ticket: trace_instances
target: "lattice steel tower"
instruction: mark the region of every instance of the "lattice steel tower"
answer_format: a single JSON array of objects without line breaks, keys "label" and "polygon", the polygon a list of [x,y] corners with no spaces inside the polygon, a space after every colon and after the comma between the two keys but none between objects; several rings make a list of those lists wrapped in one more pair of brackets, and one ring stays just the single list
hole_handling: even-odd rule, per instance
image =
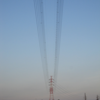
[{"label": "lattice steel tower", "polygon": [[50,96],[49,100],[54,100],[53,89],[53,82],[52,75],[50,79],[49,78],[50,82],[49,81],[50,85]]}]

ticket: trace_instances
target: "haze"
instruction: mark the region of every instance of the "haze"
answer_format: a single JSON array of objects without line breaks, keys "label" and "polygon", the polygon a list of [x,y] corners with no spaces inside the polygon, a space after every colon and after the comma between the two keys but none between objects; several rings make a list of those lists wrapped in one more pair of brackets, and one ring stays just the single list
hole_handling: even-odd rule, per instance
[{"label": "haze", "polygon": [[[40,51],[38,35],[36,21],[34,6],[33,0],[0,0],[0,100],[41,100],[41,99],[45,100],[49,100],[49,91],[47,92],[46,88],[45,83],[42,64]],[[87,95],[87,100],[96,100],[96,95],[100,95],[100,0],[64,0],[63,13],[62,26],[61,39],[60,50],[59,63],[57,81],[58,86],[62,88],[65,92],[60,91],[56,90],[55,96],[56,100],[58,99],[63,100],[84,100],[84,93],[88,94]],[[46,40],[47,55],[49,75],[52,76],[54,69],[54,60],[55,42],[56,20],[56,0],[43,0],[44,12],[44,20]]]}]

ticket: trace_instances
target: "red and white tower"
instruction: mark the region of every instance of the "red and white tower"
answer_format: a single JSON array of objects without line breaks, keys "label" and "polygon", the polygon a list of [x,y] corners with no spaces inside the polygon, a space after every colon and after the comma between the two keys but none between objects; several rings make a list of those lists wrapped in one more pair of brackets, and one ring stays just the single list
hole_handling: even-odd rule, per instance
[{"label": "red and white tower", "polygon": [[51,75],[50,82],[49,81],[50,85],[50,96],[49,100],[54,100],[53,89],[53,80]]}]

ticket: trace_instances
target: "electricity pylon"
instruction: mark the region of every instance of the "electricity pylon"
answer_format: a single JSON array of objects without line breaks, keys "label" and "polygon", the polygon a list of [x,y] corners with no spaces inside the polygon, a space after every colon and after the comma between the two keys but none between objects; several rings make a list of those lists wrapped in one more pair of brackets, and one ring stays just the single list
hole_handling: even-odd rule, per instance
[{"label": "electricity pylon", "polygon": [[53,89],[53,82],[52,75],[50,79],[49,78],[50,82],[49,81],[50,85],[50,96],[49,100],[54,100]]},{"label": "electricity pylon", "polygon": [[87,100],[86,93],[84,93],[84,100]]}]

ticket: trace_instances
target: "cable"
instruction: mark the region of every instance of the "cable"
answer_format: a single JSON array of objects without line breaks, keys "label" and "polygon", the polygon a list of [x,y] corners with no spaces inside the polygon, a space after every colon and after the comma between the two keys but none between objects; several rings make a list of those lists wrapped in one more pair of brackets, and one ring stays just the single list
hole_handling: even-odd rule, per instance
[{"label": "cable", "polygon": [[56,90],[57,89],[64,93],[69,93],[69,92],[62,88],[58,86],[56,86]]},{"label": "cable", "polygon": [[46,87],[48,92],[48,69],[47,58],[46,49],[45,34],[44,22],[43,9],[43,0],[33,0],[34,2],[35,15],[36,17],[37,28],[39,41],[40,50],[42,63],[44,75]]},{"label": "cable", "polygon": [[55,91],[56,89],[57,80],[58,68],[59,59],[60,47],[61,33],[62,23],[63,8],[63,4],[64,0],[57,0],[57,9],[56,22],[56,36],[55,49],[55,58],[54,71],[54,78],[55,82],[54,80],[55,87]]},{"label": "cable", "polygon": [[[45,81],[46,87],[48,87],[48,77],[49,79],[48,75],[49,77],[48,72],[48,68],[47,59],[46,46],[45,35],[44,20],[43,5],[43,0],[34,0],[35,15],[36,17],[37,27],[39,42],[41,57],[43,69]],[[57,9],[56,24],[56,35],[55,50],[55,57],[54,72],[54,82],[55,86],[54,86],[56,90],[57,79],[58,69],[59,58],[60,48],[61,33],[62,23],[63,7],[63,1],[65,0],[57,0]]]},{"label": "cable", "polygon": [[62,96],[66,95],[69,95],[70,92],[66,91],[66,90],[58,86],[56,86],[56,95],[61,95],[59,96],[64,95]]}]

